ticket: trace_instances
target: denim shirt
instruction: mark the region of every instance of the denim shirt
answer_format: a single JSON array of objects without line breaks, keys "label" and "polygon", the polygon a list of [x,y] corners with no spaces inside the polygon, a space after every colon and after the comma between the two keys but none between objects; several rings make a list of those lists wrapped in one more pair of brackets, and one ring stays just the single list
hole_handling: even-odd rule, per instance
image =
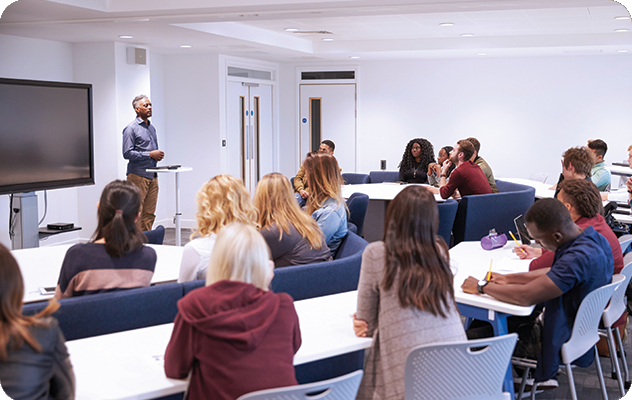
[{"label": "denim shirt", "polygon": [[150,122],[146,123],[139,117],[127,125],[123,132],[123,157],[128,160],[127,175],[132,174],[138,175],[152,180],[155,176],[155,172],[147,172],[146,168],[155,168],[158,162],[149,156],[150,151],[159,150],[157,139],[156,130]]},{"label": "denim shirt", "polygon": [[332,257],[336,254],[338,248],[342,240],[347,233],[347,211],[343,204],[339,204],[335,199],[329,198],[324,202],[323,206],[312,213],[312,217],[317,223],[322,232],[323,232],[326,243],[330,250],[330,253]]}]

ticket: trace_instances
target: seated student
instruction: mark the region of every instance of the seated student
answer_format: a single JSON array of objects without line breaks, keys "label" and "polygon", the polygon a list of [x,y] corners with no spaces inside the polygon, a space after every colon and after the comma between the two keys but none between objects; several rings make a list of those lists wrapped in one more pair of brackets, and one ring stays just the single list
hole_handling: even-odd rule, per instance
[{"label": "seated student", "polygon": [[595,162],[591,170],[591,174],[590,175],[593,182],[601,192],[605,191],[610,187],[611,181],[611,173],[606,167],[604,159],[607,149],[607,143],[600,139],[588,140],[587,149],[593,154]]},{"label": "seated student", "polygon": [[570,148],[564,152],[562,162],[562,172],[558,180],[557,184],[551,187],[555,192],[554,196],[556,199],[559,192],[558,185],[565,179],[585,179],[592,183],[591,176],[591,170],[593,166],[593,156],[585,147],[575,147],[574,148]]},{"label": "seated student", "polygon": [[[445,161],[449,159],[449,155],[453,148],[452,146],[445,146],[439,150],[439,151],[436,163],[431,163],[428,165],[428,169],[427,173],[428,177],[428,184],[433,185],[431,186],[439,187],[439,184],[441,172],[441,167]],[[451,164],[450,168],[448,169],[446,174],[446,178],[449,179],[451,173],[457,165]]]},{"label": "seated student", "polygon": [[274,275],[274,265],[269,259],[267,245],[258,231],[250,225],[234,223],[224,227],[219,233],[212,253],[205,287],[193,290],[178,302],[178,313],[175,319],[173,332],[164,356],[164,367],[167,378],[183,379],[190,375],[187,400],[199,399],[233,400],[244,394],[254,391],[297,384],[293,363],[293,358],[301,344],[299,323],[292,299],[288,294],[268,292],[268,287]]},{"label": "seated student", "polygon": [[358,304],[353,323],[356,336],[375,338],[365,358],[364,373],[357,399],[404,399],[404,374],[407,354],[410,349],[421,344],[462,341],[466,338],[454,298],[453,274],[450,269],[448,248],[443,239],[437,235],[438,223],[438,210],[434,196],[425,187],[411,186],[401,191],[388,206],[385,224],[384,240],[369,244],[363,254],[358,289]]},{"label": "seated student", "polygon": [[332,257],[334,256],[342,240],[347,233],[347,208],[341,194],[342,177],[335,157],[324,153],[312,153],[312,157],[307,157],[304,164],[309,186],[312,191],[307,201],[307,211],[317,223],[323,234]]},{"label": "seated student", "polygon": [[[632,206],[632,177],[629,177],[627,180],[625,185],[618,189],[613,189],[608,192],[601,193],[602,200],[605,201],[607,200],[620,202],[623,203],[627,203]],[[628,150],[628,158],[627,160],[628,164],[632,166],[632,145],[630,145],[627,150]]]},{"label": "seated student", "polygon": [[230,175],[224,174],[215,176],[203,185],[196,195],[197,211],[196,215],[197,227],[191,236],[191,240],[184,246],[183,250],[178,283],[206,278],[210,258],[217,235],[224,226],[233,222],[240,222],[255,226],[257,213],[250,196],[242,181]]},{"label": "seated student", "polygon": [[498,191],[492,169],[488,164],[483,158],[479,156],[480,146],[480,142],[475,137],[471,137],[466,140],[471,142],[474,146],[475,150],[474,154],[471,160],[473,162],[481,168],[487,179],[489,183],[493,193],[498,193]]},{"label": "seated student", "polygon": [[426,172],[430,164],[435,162],[434,155],[434,149],[432,145],[428,140],[421,138],[417,138],[409,141],[403,154],[402,159],[399,165],[399,180],[403,182],[412,183],[428,183],[428,176]]},{"label": "seated student", "polygon": [[[537,358],[538,362],[534,377],[536,382],[543,382],[542,388],[551,388],[557,386],[556,376],[560,362],[560,348],[570,337],[577,308],[586,295],[595,289],[611,282],[613,271],[613,261],[612,252],[607,240],[590,226],[583,230],[574,223],[568,210],[559,200],[547,198],[536,201],[527,212],[525,218],[529,234],[547,250],[555,252],[555,261],[551,267],[522,273],[506,274],[492,273],[492,281],[478,280],[481,278],[468,277],[462,285],[463,292],[473,294],[486,294],[502,301],[523,306],[529,306],[544,303],[544,311],[542,335],[524,335],[520,331],[521,348],[525,348],[524,342],[528,342],[530,337],[534,340],[541,340],[541,349],[538,353],[515,354],[524,357]],[[587,367],[594,361],[594,351],[590,350],[575,362],[578,366]],[[509,331],[516,323],[509,321]],[[539,346],[525,346],[529,349],[535,349]],[[530,318],[532,323],[539,319]],[[517,319],[522,317],[511,317]]]},{"label": "seated student", "polygon": [[[306,204],[307,199],[309,196],[308,186],[309,187],[305,173],[304,165],[302,165],[294,178],[294,191],[296,194],[296,198],[301,208]],[[335,149],[335,145],[333,141],[329,140],[323,140],[320,145],[318,152],[321,153],[328,154],[333,156]]]},{"label": "seated student", "polygon": [[269,246],[275,267],[280,267],[331,260],[330,252],[325,242],[323,234],[315,221],[301,210],[294,198],[289,180],[280,173],[271,173],[266,175],[258,182],[255,193],[254,204],[258,211],[258,223],[261,228],[261,233]]},{"label": "seated student", "polygon": [[19,266],[7,248],[0,244],[0,379],[2,389],[11,399],[47,399],[72,400],[75,396],[75,378],[63,335],[56,319],[49,316],[59,308],[59,304],[53,299],[47,307],[35,316],[22,316],[24,285]]},{"label": "seated student", "polygon": [[[569,179],[561,182],[557,199],[563,203],[569,211],[572,219],[581,229],[591,226],[607,240],[612,250],[615,274],[619,273],[624,267],[623,257],[620,244],[617,237],[608,225],[602,215],[603,207],[599,192],[594,184],[583,179]],[[552,267],[555,253],[541,248],[536,248],[526,245],[518,245],[515,252],[521,259],[535,259],[530,263],[529,270]]]},{"label": "seated student", "polygon": [[[488,181],[480,167],[470,161],[475,149],[473,144],[467,140],[459,140],[450,153],[450,159],[444,162],[442,166],[440,183],[438,189],[433,187],[429,188],[434,194],[439,193],[444,200],[454,195],[457,189],[462,197],[463,196],[482,194],[491,194],[492,191]],[[457,165],[447,182],[447,172],[452,164]]]},{"label": "seated student", "polygon": [[140,192],[132,182],[116,180],[110,183],[104,188],[98,206],[98,225],[91,243],[77,244],[68,249],[63,261],[54,297],[57,299],[117,290],[149,286],[154,272],[157,258],[155,250],[145,245],[146,237],[139,229],[137,224],[141,203]]}]

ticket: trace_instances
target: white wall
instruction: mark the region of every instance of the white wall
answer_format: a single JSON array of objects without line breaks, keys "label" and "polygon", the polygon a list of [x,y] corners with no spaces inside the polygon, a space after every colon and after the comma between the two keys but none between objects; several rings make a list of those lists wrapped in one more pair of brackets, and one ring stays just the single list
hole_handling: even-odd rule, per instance
[{"label": "white wall", "polygon": [[474,136],[482,142],[481,154],[491,165],[497,177],[526,177],[535,172],[548,172],[553,183],[560,171],[561,154],[569,147],[585,145],[587,139],[601,138],[610,145],[606,161],[621,160],[627,156],[627,146],[632,143],[629,132],[632,121],[632,81],[626,78],[632,67],[632,57],[628,55],[590,57],[430,60],[361,63],[359,136],[360,172],[379,169],[379,159],[387,159],[388,169],[396,170],[407,142],[414,137],[426,137],[433,143],[437,152],[440,147],[453,144],[459,139]]}]

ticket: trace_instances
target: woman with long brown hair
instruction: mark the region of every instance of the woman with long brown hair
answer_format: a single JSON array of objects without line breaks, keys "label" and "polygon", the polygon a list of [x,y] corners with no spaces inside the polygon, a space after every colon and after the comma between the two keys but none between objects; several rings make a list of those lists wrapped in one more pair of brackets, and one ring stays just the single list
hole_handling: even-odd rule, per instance
[{"label": "woman with long brown hair", "polygon": [[341,193],[341,187],[343,181],[336,158],[329,154],[313,152],[305,159],[304,165],[308,183],[311,191],[306,204],[306,211],[314,218],[325,237],[326,243],[330,250],[330,254],[334,256],[342,240],[347,233],[347,208]]},{"label": "woman with long brown hair", "polygon": [[330,253],[318,224],[301,210],[293,195],[290,182],[285,176],[279,173],[271,173],[264,176],[257,185],[254,200],[255,206],[258,210],[258,223],[261,228],[261,232],[271,251],[271,255],[276,267],[312,263],[331,259]]},{"label": "woman with long brown hair", "polygon": [[24,289],[23,279],[18,264],[7,248],[0,244],[0,382],[5,393],[12,399],[74,399],[74,375],[65,344],[65,340],[56,320],[49,316],[59,308],[59,304],[53,299],[43,311],[34,316],[22,316]]},{"label": "woman with long brown hair", "polygon": [[98,225],[91,242],[72,246],[65,255],[55,293],[56,299],[117,290],[149,286],[154,272],[157,258],[155,250],[144,245],[147,239],[137,226],[141,204],[140,192],[134,184],[127,181],[115,180],[104,188],[97,207]]},{"label": "woman with long brown hair", "polygon": [[356,335],[374,337],[372,346],[365,359],[364,374],[357,399],[404,399],[404,373],[407,353],[411,348],[423,344],[467,340],[454,299],[453,276],[449,266],[448,247],[437,233],[438,223],[438,212],[434,195],[423,186],[411,186],[400,192],[390,204],[387,210],[384,238],[367,246],[363,254],[358,290],[357,312],[354,318],[354,328]]},{"label": "woman with long brown hair", "polygon": [[184,246],[179,275],[178,282],[185,282],[195,280],[204,279],[206,276],[210,258],[217,235],[222,228],[229,223],[239,222],[255,226],[256,222],[257,211],[252,202],[250,195],[241,180],[227,174],[222,174],[214,177],[202,185],[196,196],[197,210],[196,216],[197,227],[191,236],[191,240]]}]

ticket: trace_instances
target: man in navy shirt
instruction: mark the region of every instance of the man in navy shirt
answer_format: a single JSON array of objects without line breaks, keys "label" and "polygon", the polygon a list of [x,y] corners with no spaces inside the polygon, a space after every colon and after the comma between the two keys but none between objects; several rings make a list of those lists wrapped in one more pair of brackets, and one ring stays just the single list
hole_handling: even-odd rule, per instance
[{"label": "man in navy shirt", "polygon": [[[561,360],[560,355],[561,347],[570,337],[577,310],[581,302],[588,293],[611,282],[614,267],[612,252],[607,240],[590,226],[582,230],[573,221],[566,207],[557,199],[542,199],[534,203],[525,216],[529,234],[547,250],[556,251],[552,267],[528,272],[504,275],[493,273],[491,281],[481,281],[471,276],[463,283],[462,288],[466,293],[484,293],[505,302],[526,306],[544,303],[544,314],[540,352],[534,378],[536,382],[552,381],[556,374]],[[595,357],[593,351],[589,351],[575,362],[578,366],[585,367],[589,366]]]},{"label": "man in navy shirt", "polygon": [[127,170],[127,180],[133,183],[139,188],[141,195],[141,216],[138,221],[140,229],[144,231],[151,230],[155,219],[155,214],[158,191],[158,181],[156,172],[147,172],[146,169],[156,167],[157,161],[161,161],[164,157],[164,152],[159,150],[155,128],[150,122],[148,118],[152,116],[152,104],[145,94],[134,97],[132,104],[137,116],[123,131],[123,155],[125,159],[129,160]]}]

